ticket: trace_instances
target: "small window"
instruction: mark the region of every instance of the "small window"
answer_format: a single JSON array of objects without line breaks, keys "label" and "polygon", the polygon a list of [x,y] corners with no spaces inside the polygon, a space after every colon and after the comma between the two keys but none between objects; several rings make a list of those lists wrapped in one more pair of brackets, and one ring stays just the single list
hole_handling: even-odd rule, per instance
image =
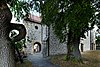
[{"label": "small window", "polygon": [[38,26],[35,26],[35,29],[38,29]]}]

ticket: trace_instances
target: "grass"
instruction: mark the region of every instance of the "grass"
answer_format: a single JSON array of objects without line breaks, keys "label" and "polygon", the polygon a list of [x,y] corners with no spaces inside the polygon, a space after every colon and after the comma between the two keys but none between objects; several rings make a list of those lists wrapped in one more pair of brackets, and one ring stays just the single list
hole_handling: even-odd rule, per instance
[{"label": "grass", "polygon": [[20,64],[22,63],[18,62],[16,63],[16,67],[32,67],[32,63],[30,61],[26,60],[24,60],[24,63]]},{"label": "grass", "polygon": [[55,64],[60,66],[61,67],[100,67],[100,51],[99,50],[97,51],[87,51],[82,53],[83,61],[85,63],[77,63],[69,61],[65,61],[64,59],[66,55],[61,55],[51,56],[51,62]]}]

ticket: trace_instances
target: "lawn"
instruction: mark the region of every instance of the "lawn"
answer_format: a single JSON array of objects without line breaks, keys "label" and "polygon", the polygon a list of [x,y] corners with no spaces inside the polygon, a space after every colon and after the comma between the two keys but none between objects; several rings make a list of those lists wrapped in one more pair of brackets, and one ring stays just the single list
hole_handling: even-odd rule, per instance
[{"label": "lawn", "polygon": [[87,51],[82,53],[83,61],[83,63],[69,62],[64,60],[65,56],[66,55],[61,55],[51,56],[51,62],[55,64],[60,66],[61,67],[100,67],[100,50],[96,51]]},{"label": "lawn", "polygon": [[20,64],[22,63],[18,62],[16,63],[16,67],[32,67],[32,63],[30,61],[26,60],[24,60],[24,63]]}]

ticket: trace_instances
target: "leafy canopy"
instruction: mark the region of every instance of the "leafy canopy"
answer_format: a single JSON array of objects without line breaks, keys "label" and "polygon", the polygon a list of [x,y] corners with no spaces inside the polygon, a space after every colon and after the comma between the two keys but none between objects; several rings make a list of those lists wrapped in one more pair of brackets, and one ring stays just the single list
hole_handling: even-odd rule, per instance
[{"label": "leafy canopy", "polygon": [[[19,21],[19,18],[23,18],[25,16],[25,12],[26,14],[30,12],[31,9],[36,10],[41,13],[42,18],[42,20],[43,18],[42,23],[47,25],[48,26],[52,25],[53,28],[55,33],[62,42],[65,41],[66,37],[66,36],[70,29],[70,31],[74,34],[71,36],[76,37],[74,36],[78,37],[77,36],[81,37],[85,37],[84,33],[88,31],[90,29],[89,24],[89,23],[91,24],[91,28],[93,28],[94,24],[97,23],[98,20],[96,19],[100,19],[100,13],[99,7],[100,7],[99,3],[100,3],[99,1],[89,0],[47,0],[43,1],[41,0],[37,1],[37,0],[32,1],[20,0],[7,0],[7,2],[10,6],[11,10],[14,11],[14,16],[16,16]],[[95,12],[99,12],[96,16],[95,13]],[[99,4],[96,4],[97,3]],[[98,24],[99,26],[99,23]]]},{"label": "leafy canopy", "polygon": [[8,4],[10,9],[14,15],[15,18],[16,16],[17,20],[17,21],[21,21],[19,20],[24,18],[26,14],[30,12],[30,5],[29,1],[25,0],[7,0],[4,2],[8,2],[6,3]]},{"label": "leafy canopy", "polygon": [[40,1],[40,13],[42,13],[42,17],[43,19],[42,23],[43,23],[49,26],[52,25],[53,28],[55,33],[61,41],[61,42],[65,41],[67,33],[69,32],[69,30],[73,33],[72,36],[75,37],[85,37],[84,33],[88,31],[90,29],[89,27],[89,23],[91,23],[91,29],[95,23],[94,21],[95,19],[95,8],[93,4],[93,1],[91,0],[92,1],[88,0],[47,0],[45,1]]},{"label": "leafy canopy", "polygon": [[96,44],[100,44],[100,36],[95,38],[98,40],[96,40]]}]

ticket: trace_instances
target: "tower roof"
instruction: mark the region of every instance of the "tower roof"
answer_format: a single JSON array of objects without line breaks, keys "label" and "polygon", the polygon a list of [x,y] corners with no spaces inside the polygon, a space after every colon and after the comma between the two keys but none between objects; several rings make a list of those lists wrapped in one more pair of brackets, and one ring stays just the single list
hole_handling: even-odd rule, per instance
[{"label": "tower roof", "polygon": [[30,21],[34,23],[41,23],[42,19],[41,17],[35,16],[31,14],[29,14],[25,16],[27,17],[23,20],[25,20]]}]

